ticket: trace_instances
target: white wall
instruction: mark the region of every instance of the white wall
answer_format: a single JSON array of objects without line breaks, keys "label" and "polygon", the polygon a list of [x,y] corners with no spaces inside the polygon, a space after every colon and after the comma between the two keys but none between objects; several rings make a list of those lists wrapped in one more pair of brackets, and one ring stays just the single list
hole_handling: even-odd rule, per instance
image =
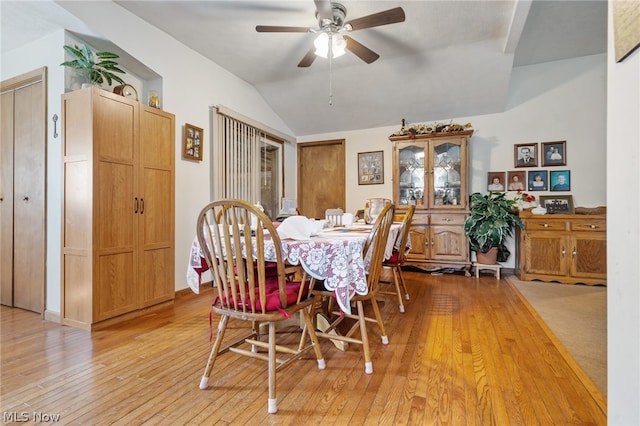
[{"label": "white wall", "polygon": [[608,157],[607,190],[608,219],[607,223],[608,245],[607,259],[608,277],[607,299],[608,359],[608,424],[613,425],[640,425],[640,271],[637,264],[640,259],[640,162],[640,52],[639,48],[622,62],[615,63],[613,25],[611,15],[612,2],[609,2],[609,43],[608,50],[607,147]]},{"label": "white wall", "polygon": [[[453,122],[461,124],[472,122],[474,133],[470,141],[470,192],[487,192],[487,171],[528,170],[524,168],[514,169],[514,144],[566,140],[566,166],[543,168],[549,170],[571,170],[571,192],[576,206],[592,207],[606,204],[606,55],[594,55],[580,58],[516,68],[513,74],[508,104],[504,113],[479,116],[452,118]],[[338,132],[300,137],[298,142],[306,142],[342,138],[346,138],[346,211],[354,211],[363,207],[365,198],[380,197],[392,198],[392,145],[387,137],[400,128],[402,116],[398,116],[398,126],[346,132]],[[385,179],[383,185],[357,185],[357,152],[384,150]],[[515,256],[511,256],[504,266],[514,267]],[[535,196],[551,194],[549,192],[534,192]],[[514,244],[511,240],[508,245],[514,254]],[[410,115],[409,110],[398,114]],[[430,123],[429,117],[420,122]]]}]

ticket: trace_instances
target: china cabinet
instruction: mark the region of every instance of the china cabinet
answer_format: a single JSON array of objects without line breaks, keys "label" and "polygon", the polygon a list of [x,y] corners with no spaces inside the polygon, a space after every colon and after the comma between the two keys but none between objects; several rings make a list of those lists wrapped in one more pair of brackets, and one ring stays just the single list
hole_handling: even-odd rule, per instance
[{"label": "china cabinet", "polygon": [[464,222],[468,214],[468,144],[473,131],[465,131],[397,136],[389,136],[393,146],[393,201],[400,214],[410,204],[416,205],[410,233],[411,248],[406,261],[427,270],[436,270],[445,268],[464,269],[468,276],[470,266],[468,242],[464,230]]},{"label": "china cabinet", "polygon": [[139,314],[149,307],[173,300],[175,292],[174,275],[174,166],[175,118],[173,114],[146,106],[134,100],[93,87],[62,94],[63,138],[63,223],[61,320],[63,324],[89,329]]},{"label": "china cabinet", "polygon": [[517,229],[517,239],[518,243],[516,253],[517,274],[521,280],[556,281],[562,283],[606,284],[607,273],[606,264],[606,214],[560,214],[534,215],[529,211],[523,211],[519,214],[525,226],[523,230]]}]

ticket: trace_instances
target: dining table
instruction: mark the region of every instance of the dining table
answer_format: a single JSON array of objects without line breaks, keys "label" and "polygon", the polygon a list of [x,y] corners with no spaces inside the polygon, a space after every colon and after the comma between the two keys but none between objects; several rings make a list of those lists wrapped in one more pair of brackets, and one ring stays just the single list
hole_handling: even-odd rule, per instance
[{"label": "dining table", "polygon": [[[322,229],[313,235],[303,239],[281,238],[282,255],[284,260],[292,265],[301,265],[310,276],[318,280],[322,280],[326,289],[334,292],[340,309],[344,312],[350,314],[351,310],[350,300],[356,294],[365,295],[368,291],[366,275],[369,268],[368,256],[363,256],[363,247],[372,228],[371,224],[355,223],[350,226],[330,227]],[[199,245],[198,238],[193,238],[187,271],[187,283],[194,293],[199,293],[199,287],[202,281],[202,274],[209,269]],[[394,222],[391,227],[384,254],[385,259],[390,258],[397,247],[402,224]],[[265,240],[265,261],[276,261],[273,239],[266,235]]]}]

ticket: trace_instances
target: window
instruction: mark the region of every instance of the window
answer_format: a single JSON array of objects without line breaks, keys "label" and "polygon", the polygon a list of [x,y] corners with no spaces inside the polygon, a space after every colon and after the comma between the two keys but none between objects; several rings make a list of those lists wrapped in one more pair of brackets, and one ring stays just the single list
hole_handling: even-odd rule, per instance
[{"label": "window", "polygon": [[227,109],[219,106],[215,114],[214,124],[216,128],[214,132],[212,174],[213,199],[228,198],[238,198],[254,203],[260,203],[269,217],[275,219],[280,213],[280,200],[283,194],[284,140],[271,132],[247,123],[250,119],[242,120],[227,113]]}]

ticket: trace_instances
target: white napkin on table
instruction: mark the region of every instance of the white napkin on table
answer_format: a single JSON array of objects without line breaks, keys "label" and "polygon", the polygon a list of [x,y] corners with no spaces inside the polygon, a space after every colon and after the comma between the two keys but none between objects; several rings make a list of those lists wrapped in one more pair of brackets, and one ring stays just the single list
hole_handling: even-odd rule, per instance
[{"label": "white napkin on table", "polygon": [[296,216],[288,216],[276,229],[281,239],[289,239],[302,240],[307,239],[317,234],[324,226],[325,221],[319,220],[318,221],[309,219],[305,216]]}]

